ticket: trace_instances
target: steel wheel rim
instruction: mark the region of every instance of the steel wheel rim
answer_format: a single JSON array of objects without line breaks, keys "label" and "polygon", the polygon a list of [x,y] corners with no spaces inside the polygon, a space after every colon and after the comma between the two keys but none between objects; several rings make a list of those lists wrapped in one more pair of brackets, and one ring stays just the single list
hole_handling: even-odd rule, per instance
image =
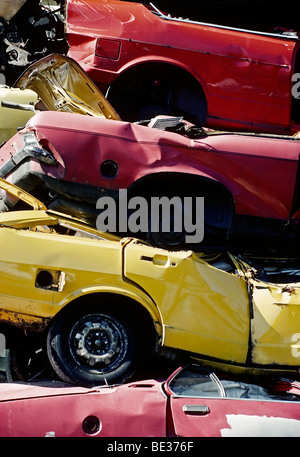
[{"label": "steel wheel rim", "polygon": [[71,353],[77,364],[91,371],[100,371],[104,373],[112,371],[118,368],[124,359],[127,353],[129,344],[127,332],[118,320],[105,315],[89,315],[79,320],[73,327],[70,334],[69,345]]}]

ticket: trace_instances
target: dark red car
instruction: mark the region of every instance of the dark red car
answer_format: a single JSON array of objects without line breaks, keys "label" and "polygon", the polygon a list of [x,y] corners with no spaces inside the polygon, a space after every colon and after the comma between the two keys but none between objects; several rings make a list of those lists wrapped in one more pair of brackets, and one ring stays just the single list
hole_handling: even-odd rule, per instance
[{"label": "dark red car", "polygon": [[[289,14],[291,23],[295,8],[289,2],[279,7],[275,1],[267,10],[266,1],[246,2],[247,9],[233,27],[228,25],[215,25],[220,16],[219,8],[226,9],[226,2],[217,2],[210,14],[214,23],[203,23],[203,2],[184,2],[154,2],[155,6],[148,2],[136,2],[120,0],[67,0],[66,9],[67,26],[66,30],[70,56],[76,60],[99,86],[108,98],[123,119],[133,121],[150,118],[157,114],[183,115],[187,120],[216,128],[275,133],[294,133],[300,129],[300,102],[296,88],[293,96],[293,75],[300,72],[299,38],[296,32],[278,30],[271,26],[270,20],[276,10],[279,23],[274,25],[285,25]],[[255,15],[258,27],[266,17],[267,30],[252,31],[238,27],[237,22],[248,27]],[[170,13],[177,12],[184,13],[184,17],[176,17]],[[227,2],[233,13],[234,3]],[[241,12],[241,3],[237,2],[237,9]],[[269,13],[262,16],[262,7]]]},{"label": "dark red car", "polygon": [[[135,196],[148,200],[154,197],[179,197],[184,204],[184,197],[204,197],[205,243],[209,244],[213,238],[223,246],[229,246],[233,239],[256,245],[258,239],[265,246],[274,242],[284,250],[286,246],[283,241],[291,241],[294,253],[299,244],[298,225],[300,217],[300,177],[299,172],[300,138],[262,134],[232,133],[198,129],[179,118],[159,117],[144,125],[122,121],[101,95],[96,93],[97,88],[72,59],[57,55],[53,55],[43,59],[29,68],[19,82],[20,87],[33,89],[37,92],[48,108],[54,110],[40,112],[31,118],[27,125],[0,148],[0,176],[23,188],[44,202],[49,209],[67,212],[94,223],[100,211],[96,206],[99,197],[111,197],[119,205],[121,192],[127,190],[127,201]],[[150,225],[134,235],[148,239],[163,247],[177,248],[182,246],[184,233],[160,230],[154,233],[151,229]],[[4,196],[0,209],[12,208],[13,203]],[[103,117],[103,111],[108,118]]]},{"label": "dark red car", "polygon": [[[152,378],[127,384],[103,387],[87,388],[75,387],[55,381],[38,381],[27,383],[0,384],[0,437],[57,437],[61,436],[78,437],[90,436],[107,437],[169,437],[168,451],[181,452],[195,451],[199,443],[192,440],[178,441],[178,437],[260,437],[300,437],[300,383],[287,380],[265,381],[259,385],[252,382],[226,378],[196,364],[185,368],[176,370],[165,382]],[[135,441],[130,450],[136,454],[148,444]],[[166,451],[166,442],[154,443],[153,451]],[[118,443],[108,441],[106,451],[122,450],[112,447]]]},{"label": "dark red car", "polygon": [[[108,195],[118,202],[121,189],[128,189],[128,200],[135,196],[147,198],[168,196],[173,197],[198,196],[204,198],[207,233],[231,236],[236,232],[249,238],[250,234],[262,237],[273,234],[276,238],[293,234],[299,219],[300,200],[299,187],[299,166],[300,140],[240,134],[214,133],[204,132],[202,137],[192,139],[184,135],[121,121],[85,116],[79,114],[44,111],[32,117],[25,128],[19,132],[0,149],[0,175],[35,195],[46,203],[49,208],[74,214],[88,221],[93,221],[100,212],[96,208],[97,199]],[[160,245],[169,244],[161,233]],[[168,241],[176,245],[176,237]]]}]

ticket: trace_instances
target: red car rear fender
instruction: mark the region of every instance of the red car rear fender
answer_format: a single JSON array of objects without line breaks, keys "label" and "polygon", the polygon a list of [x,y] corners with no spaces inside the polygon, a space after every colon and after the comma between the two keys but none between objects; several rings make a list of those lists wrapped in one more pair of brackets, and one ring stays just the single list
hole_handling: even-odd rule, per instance
[{"label": "red car rear fender", "polygon": [[[237,214],[285,220],[289,220],[300,205],[295,203],[294,194],[297,187],[299,148],[298,140],[277,139],[265,137],[219,134],[208,136],[195,140],[176,134],[125,122],[98,119],[75,114],[50,112],[41,112],[29,121],[27,129],[35,131],[38,138],[42,143],[47,139],[63,159],[61,182],[75,182],[93,187],[100,187],[108,192],[114,193],[140,183],[147,177],[151,194],[158,184],[167,192],[171,177],[177,195],[181,196],[186,190],[190,177],[194,177],[189,191],[197,189],[197,195],[202,196],[198,191],[206,190],[219,191],[218,195],[232,196]],[[1,150],[3,160],[7,160],[15,150],[13,143],[20,134],[7,143]],[[103,172],[103,163],[110,161],[116,164],[116,173],[107,177]],[[57,170],[52,166],[43,165],[43,174],[51,176]]]}]

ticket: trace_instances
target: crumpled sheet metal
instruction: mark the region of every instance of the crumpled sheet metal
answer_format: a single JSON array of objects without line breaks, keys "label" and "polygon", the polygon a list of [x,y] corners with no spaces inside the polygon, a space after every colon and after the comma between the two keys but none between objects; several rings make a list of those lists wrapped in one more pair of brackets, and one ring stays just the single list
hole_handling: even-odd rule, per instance
[{"label": "crumpled sheet metal", "polygon": [[255,281],[251,281],[253,288],[253,309],[252,332],[252,359],[253,363],[266,364],[273,364],[273,363],[285,365],[300,365],[300,358],[295,358],[296,351],[293,350],[295,343],[293,336],[299,334],[300,330],[299,325],[300,303],[300,289],[299,284],[281,285],[262,283]]}]

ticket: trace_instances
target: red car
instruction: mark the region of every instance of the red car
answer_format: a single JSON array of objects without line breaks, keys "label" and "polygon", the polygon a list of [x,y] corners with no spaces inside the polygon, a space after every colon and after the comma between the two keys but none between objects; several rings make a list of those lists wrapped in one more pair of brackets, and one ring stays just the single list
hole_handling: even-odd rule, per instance
[{"label": "red car", "polygon": [[[176,370],[165,382],[153,378],[121,385],[90,388],[76,387],[54,381],[39,381],[28,383],[0,383],[0,437],[26,437],[57,436],[82,437],[87,436],[110,437],[233,437],[241,436],[300,437],[300,383],[286,380],[265,381],[260,385],[233,379],[224,378],[203,367],[193,365]],[[193,440],[181,442],[172,439],[169,444],[175,452],[175,445],[178,451],[194,451],[197,444]],[[118,451],[111,447],[106,450]],[[142,447],[131,449],[138,451]]]},{"label": "red car", "polygon": [[[69,55],[77,61],[104,92],[108,89],[107,97],[123,119],[133,121],[150,118],[157,114],[183,115],[187,120],[216,128],[274,133],[294,133],[300,129],[300,98],[292,95],[292,88],[297,82],[292,80],[294,74],[300,72],[299,40],[296,32],[285,33],[247,30],[202,22],[201,1],[195,9],[193,2],[187,2],[184,8],[182,2],[160,2],[171,11],[184,11],[184,18],[193,16],[193,20],[173,16],[158,9],[159,3],[151,4],[120,0],[67,0],[67,38],[69,46]],[[286,17],[286,10],[292,18],[294,9],[280,4],[280,10]],[[258,24],[262,8],[256,4],[256,15]],[[246,1],[249,10],[253,12],[254,4]],[[272,6],[266,18],[272,17]],[[217,1],[215,17],[219,17]]]},{"label": "red car", "polygon": [[[204,197],[206,233],[205,241],[212,235],[232,237],[239,235],[250,244],[257,238],[264,242],[271,242],[271,235],[282,244],[283,239],[296,236],[300,210],[299,171],[300,140],[239,134],[205,133],[199,139],[191,139],[184,135],[121,121],[90,117],[77,114],[44,111],[32,117],[25,128],[19,132],[0,149],[0,176],[27,190],[46,204],[48,208],[73,214],[93,223],[100,211],[96,209],[97,199],[108,195],[118,202],[122,188],[128,190],[128,200],[135,196],[147,198],[154,196],[184,197],[189,195]],[[154,234],[157,245],[179,248],[183,234],[166,235],[162,232]],[[4,198],[1,211],[11,207],[11,202]]]},{"label": "red car", "polygon": [[[256,244],[258,240],[266,245],[275,242],[285,250],[284,240],[292,242],[293,253],[299,244],[298,225],[300,217],[300,181],[299,169],[300,139],[286,136],[277,136],[265,134],[229,133],[196,128],[179,118],[159,117],[144,125],[122,121],[74,60],[58,55],[51,55],[36,63],[27,70],[19,82],[20,87],[34,89],[48,108],[54,110],[40,112],[31,118],[25,127],[0,148],[0,177],[7,179],[42,200],[49,209],[69,212],[94,224],[100,210],[95,207],[100,197],[111,197],[119,204],[122,189],[126,189],[128,200],[134,197],[142,197],[148,201],[153,197],[180,197],[183,204],[185,197],[204,197],[205,236],[204,242],[209,244],[213,239],[227,246],[238,237],[239,241]],[[154,233],[148,226],[137,235],[141,238],[149,237],[156,245],[171,248],[181,247],[185,239],[185,233],[160,230]],[[2,211],[12,207],[13,203],[4,196],[0,206]],[[60,110],[68,112],[54,112]]]}]

